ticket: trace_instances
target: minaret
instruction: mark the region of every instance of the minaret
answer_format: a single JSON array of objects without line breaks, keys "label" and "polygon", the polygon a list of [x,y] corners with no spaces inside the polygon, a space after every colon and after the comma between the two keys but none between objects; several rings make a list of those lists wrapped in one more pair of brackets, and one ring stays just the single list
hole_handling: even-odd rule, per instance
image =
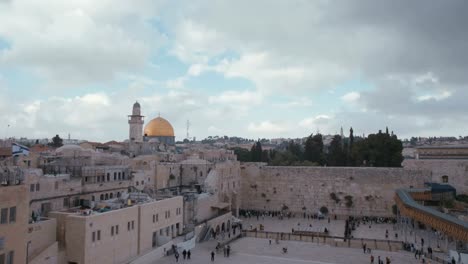
[{"label": "minaret", "polygon": [[141,108],[140,103],[136,102],[133,106],[132,115],[128,115],[129,131],[129,136],[130,142],[142,142],[143,140],[143,130],[144,116],[141,115]]}]

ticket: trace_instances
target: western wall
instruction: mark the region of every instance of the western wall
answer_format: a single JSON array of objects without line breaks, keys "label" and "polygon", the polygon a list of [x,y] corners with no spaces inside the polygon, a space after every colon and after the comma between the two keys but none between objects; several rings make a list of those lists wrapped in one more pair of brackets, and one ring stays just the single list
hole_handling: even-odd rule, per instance
[{"label": "western wall", "polygon": [[290,167],[268,166],[263,163],[242,163],[241,168],[241,181],[242,185],[241,192],[241,209],[266,210],[280,211],[285,205],[290,212],[301,213],[317,213],[322,206],[327,207],[331,215],[356,215],[379,216],[393,216],[392,207],[394,200],[395,190],[399,188],[419,188],[424,187],[424,183],[430,180],[430,172],[423,170],[415,170],[399,168],[325,167]]},{"label": "western wall", "polygon": [[[457,189],[457,194],[468,194],[468,160],[446,159],[406,159],[403,163],[404,168],[411,169],[416,169],[429,170],[431,179],[433,182],[449,184]],[[444,180],[445,177],[446,183]]]}]

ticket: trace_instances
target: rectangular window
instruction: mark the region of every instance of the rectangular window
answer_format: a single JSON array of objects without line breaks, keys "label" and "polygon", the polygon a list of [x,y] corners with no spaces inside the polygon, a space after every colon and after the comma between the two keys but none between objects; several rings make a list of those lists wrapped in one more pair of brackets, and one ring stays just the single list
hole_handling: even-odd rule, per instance
[{"label": "rectangular window", "polygon": [[88,177],[86,177],[84,178],[85,182],[88,182]]},{"label": "rectangular window", "polygon": [[15,223],[16,221],[16,207],[11,207],[10,210],[9,222],[11,223]]},{"label": "rectangular window", "polygon": [[131,222],[129,222],[128,221],[127,226],[128,231],[130,231],[131,227]]},{"label": "rectangular window", "polygon": [[97,240],[101,240],[101,232],[99,229],[97,232]]},{"label": "rectangular window", "polygon": [[6,263],[9,264],[13,264],[14,262],[14,251],[10,251],[7,256]]},{"label": "rectangular window", "polygon": [[30,187],[30,192],[34,192],[35,190],[35,184],[31,184]]},{"label": "rectangular window", "polygon": [[96,232],[92,232],[92,242],[95,242],[96,236]]},{"label": "rectangular window", "polygon": [[2,208],[0,214],[0,224],[7,224],[8,210],[8,208]]},{"label": "rectangular window", "polygon": [[38,182],[36,185],[36,191],[39,191],[40,189],[40,185]]},{"label": "rectangular window", "polygon": [[64,208],[65,207],[69,207],[69,198],[67,197],[65,199],[64,197],[63,203]]},{"label": "rectangular window", "polygon": [[119,233],[119,225],[116,225],[116,235],[120,234]]},{"label": "rectangular window", "polygon": [[4,249],[5,245],[5,238],[4,237],[0,237],[0,251]]},{"label": "rectangular window", "polygon": [[134,230],[134,221],[132,221],[132,230]]},{"label": "rectangular window", "polygon": [[153,223],[155,223],[155,215],[153,213]]},{"label": "rectangular window", "polygon": [[5,254],[0,254],[0,264],[5,264]]},{"label": "rectangular window", "polygon": [[111,236],[115,235],[114,234],[114,226],[112,226],[111,229]]},{"label": "rectangular window", "polygon": [[156,214],[156,221],[158,221],[158,214]]}]

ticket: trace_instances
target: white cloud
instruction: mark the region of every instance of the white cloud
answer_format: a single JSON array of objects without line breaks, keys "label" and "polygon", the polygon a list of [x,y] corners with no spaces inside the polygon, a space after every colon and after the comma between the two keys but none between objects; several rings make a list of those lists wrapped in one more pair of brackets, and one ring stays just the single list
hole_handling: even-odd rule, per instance
[{"label": "white cloud", "polygon": [[429,94],[418,96],[417,99],[419,101],[426,101],[431,100],[440,101],[448,98],[453,94],[449,91],[441,91],[441,92],[434,94]]},{"label": "white cloud", "polygon": [[284,124],[277,122],[267,121],[263,121],[259,123],[258,124],[254,123],[249,124],[247,129],[252,132],[255,133],[269,135],[275,135],[284,133],[289,131],[288,126]]},{"label": "white cloud", "polygon": [[29,1],[13,1],[0,5],[0,16],[3,20],[0,24],[0,36],[13,45],[9,48],[0,51],[0,67],[7,67],[16,66],[28,69],[49,81],[47,87],[54,85],[78,85],[96,81],[105,81],[110,80],[120,73],[131,72],[145,67],[152,52],[165,41],[165,37],[148,25],[147,19],[157,14],[159,1],[140,1],[137,6],[121,0],[113,1],[108,0],[98,1],[79,1],[75,0],[64,2],[56,0],[49,0],[45,2]]},{"label": "white cloud", "polygon": [[261,103],[264,97],[259,93],[246,90],[244,91],[233,91],[229,90],[231,91],[226,91],[218,95],[209,97],[208,101],[213,104],[224,104],[239,105],[247,106]]},{"label": "white cloud", "polygon": [[360,93],[358,92],[349,92],[341,97],[341,101],[342,100],[347,103],[353,103],[360,99]]},{"label": "white cloud", "polygon": [[317,116],[309,118],[306,118],[304,119],[299,122],[299,126],[304,127],[302,128],[315,129],[320,128],[320,126],[323,126],[328,124],[332,118],[328,115],[317,115]]},{"label": "white cloud", "polygon": [[177,89],[175,88],[180,88],[184,87],[185,82],[187,81],[187,77],[183,76],[182,77],[178,77],[178,78],[166,81],[166,85],[168,88],[172,88]]},{"label": "white cloud", "polygon": [[313,101],[310,99],[305,97],[301,97],[301,98],[294,99],[284,103],[275,104],[278,106],[282,108],[299,107],[306,107],[313,106]]}]

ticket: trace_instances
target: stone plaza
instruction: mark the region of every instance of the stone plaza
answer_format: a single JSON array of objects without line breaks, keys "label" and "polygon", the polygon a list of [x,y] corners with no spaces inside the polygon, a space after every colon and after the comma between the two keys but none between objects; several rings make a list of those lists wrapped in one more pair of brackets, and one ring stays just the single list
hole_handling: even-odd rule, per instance
[{"label": "stone plaza", "polygon": [[[223,256],[222,250],[216,254],[214,263],[270,264],[302,263],[307,264],[347,264],[370,263],[371,254],[364,254],[361,249],[351,248],[338,248],[332,246],[306,242],[286,241],[282,241],[278,244],[273,243],[270,245],[268,239],[248,238],[242,238],[230,244],[232,251],[229,258]],[[210,263],[211,252],[215,250],[216,242],[211,241],[198,245],[192,252],[191,260],[184,260],[181,255],[179,259],[179,263],[191,263],[195,264]],[[377,263],[379,255],[384,262],[387,256],[393,263],[399,263],[412,264],[421,263],[421,259],[415,259],[413,253],[402,251],[392,252],[377,250],[371,252],[375,259],[373,263]],[[168,264],[177,262],[172,254],[161,259],[159,263]],[[282,248],[287,246],[288,252],[283,254]]]}]

